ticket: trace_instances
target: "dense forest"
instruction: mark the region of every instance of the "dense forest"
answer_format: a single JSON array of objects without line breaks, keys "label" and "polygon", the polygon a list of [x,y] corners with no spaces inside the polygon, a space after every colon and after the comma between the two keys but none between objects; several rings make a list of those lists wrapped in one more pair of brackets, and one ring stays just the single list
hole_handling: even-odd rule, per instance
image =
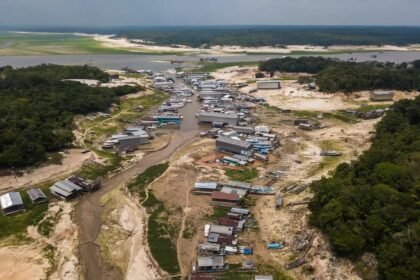
[{"label": "dense forest", "polygon": [[129,86],[112,89],[88,86],[75,82],[63,82],[62,79],[96,79],[104,82],[109,80],[109,75],[94,67],[86,66],[71,66],[42,65],[34,67],[15,69],[8,67],[0,68],[0,168],[23,167],[38,163],[46,159],[48,152],[54,152],[70,145],[73,139],[72,126],[73,117],[77,114],[87,114],[91,112],[106,111],[113,102],[118,102],[118,96],[133,92],[137,89]]},{"label": "dense forest", "polygon": [[416,27],[370,27],[318,26],[239,26],[235,27],[221,26],[219,27],[170,27],[126,28],[122,31],[116,33],[118,37],[125,37],[129,39],[141,39],[146,41],[150,41],[158,45],[164,45],[179,44],[194,47],[199,47],[205,44],[209,46],[218,45],[236,45],[252,47],[265,46],[306,45],[318,45],[322,46],[341,45],[383,45],[387,44],[396,45],[402,45],[415,44],[420,42],[420,28]]},{"label": "dense forest", "polygon": [[327,92],[339,92],[337,91],[349,92],[365,90],[384,89],[405,90],[409,91],[414,90],[420,90],[420,59],[409,64],[405,63],[400,64],[373,62],[364,62],[360,63],[354,62],[340,61],[328,58],[318,57],[308,57],[292,58],[288,57],[286,58],[268,60],[260,63],[259,67],[260,71],[273,72],[279,71],[282,72],[292,72],[296,73],[303,72],[315,74],[315,79],[320,91]]},{"label": "dense forest", "polygon": [[324,178],[312,185],[315,196],[310,205],[312,213],[311,220],[312,224],[322,229],[328,236],[333,249],[339,256],[348,257],[355,260],[359,258],[366,252],[374,252],[377,258],[380,279],[402,279],[411,280],[420,279],[420,172],[420,97],[412,101],[404,100],[396,103],[379,124],[371,147],[359,160],[349,164],[340,164],[331,178]]}]

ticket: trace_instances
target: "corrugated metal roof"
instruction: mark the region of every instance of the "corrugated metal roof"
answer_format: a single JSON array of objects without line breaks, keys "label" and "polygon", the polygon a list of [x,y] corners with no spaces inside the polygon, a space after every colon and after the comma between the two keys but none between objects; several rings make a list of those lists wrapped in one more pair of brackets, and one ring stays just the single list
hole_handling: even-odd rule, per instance
[{"label": "corrugated metal roof", "polygon": [[216,233],[231,236],[233,233],[233,227],[229,226],[215,225],[211,225],[210,230],[211,233]]},{"label": "corrugated metal roof", "polygon": [[260,275],[256,275],[255,278],[255,280],[273,280],[273,276],[269,275],[270,276]]},{"label": "corrugated metal roof", "polygon": [[199,256],[197,262],[198,267],[220,267],[224,266],[224,260],[223,256],[210,256],[212,257]]},{"label": "corrugated metal roof", "polygon": [[221,192],[231,194],[236,194],[240,196],[238,197],[242,197],[246,195],[247,194],[247,190],[243,189],[234,188],[225,186],[221,190]]},{"label": "corrugated metal roof", "polygon": [[23,205],[23,202],[19,192],[10,192],[0,196],[0,201],[2,209],[4,209],[8,208],[12,206],[21,205]]},{"label": "corrugated metal roof", "polygon": [[197,189],[207,189],[216,190],[218,185],[217,183],[213,182],[196,182],[194,188]]},{"label": "corrugated metal roof", "polygon": [[55,186],[50,187],[50,189],[51,193],[59,195],[64,197],[68,197],[71,196],[72,193],[68,192],[65,190],[58,187],[54,185]]},{"label": "corrugated metal roof", "polygon": [[240,147],[244,149],[248,149],[252,148],[252,143],[246,142],[247,141],[236,140],[231,138],[225,137],[220,137],[216,139],[216,145],[220,144],[224,144],[233,145]]},{"label": "corrugated metal roof", "polygon": [[235,194],[232,194],[220,192],[213,192],[211,196],[212,200],[223,200],[236,202],[239,201],[240,198],[239,195]]},{"label": "corrugated metal roof", "polygon": [[43,199],[47,199],[47,198],[43,191],[39,188],[33,188],[29,190],[28,189],[27,193],[31,200],[34,201],[40,198]]},{"label": "corrugated metal roof", "polygon": [[70,181],[66,180],[62,181],[60,181],[55,183],[54,186],[58,188],[62,189],[67,192],[70,193],[72,193],[76,191],[81,191],[82,189],[82,188]]},{"label": "corrugated metal roof", "polygon": [[238,119],[238,116],[235,114],[228,114],[212,112],[202,112],[199,114],[199,118],[201,116],[208,117],[223,118],[234,119]]}]

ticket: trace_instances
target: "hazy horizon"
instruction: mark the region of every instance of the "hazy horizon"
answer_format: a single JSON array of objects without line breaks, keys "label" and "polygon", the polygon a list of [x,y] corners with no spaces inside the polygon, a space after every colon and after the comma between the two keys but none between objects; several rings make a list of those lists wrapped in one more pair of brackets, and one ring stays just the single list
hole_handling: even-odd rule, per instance
[{"label": "hazy horizon", "polygon": [[418,14],[420,7],[420,1],[410,0],[349,0],[345,1],[329,0],[319,0],[315,1],[307,0],[262,0],[258,1],[244,0],[215,0],[211,1],[197,0],[157,0],[153,1],[135,0],[122,0],[117,2],[109,0],[45,0],[41,1],[25,0],[3,0],[0,4],[0,26],[51,27],[124,27],[181,26],[237,26],[246,25],[281,26],[308,25],[317,26],[420,26],[420,18]]}]

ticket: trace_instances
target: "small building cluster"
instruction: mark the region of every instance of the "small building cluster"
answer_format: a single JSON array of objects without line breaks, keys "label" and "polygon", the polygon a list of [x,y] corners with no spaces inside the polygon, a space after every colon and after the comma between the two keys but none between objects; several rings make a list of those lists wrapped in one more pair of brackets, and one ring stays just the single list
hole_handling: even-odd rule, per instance
[{"label": "small building cluster", "polygon": [[87,180],[81,177],[77,176],[72,176],[64,180],[56,182],[53,186],[50,187],[50,193],[57,198],[63,200],[71,200],[75,198],[80,197],[84,193],[88,192],[92,192],[98,190],[101,186],[100,182],[98,181]]},{"label": "small building cluster", "polygon": [[[3,214],[6,216],[24,212],[26,211],[26,208],[20,192],[13,191],[12,192],[6,193],[0,196],[0,203]],[[43,191],[39,188],[32,188],[28,190],[27,189],[26,194],[33,205],[48,203],[48,198]]]},{"label": "small building cluster", "polygon": [[221,183],[213,182],[196,182],[192,191],[195,195],[210,195],[212,200],[212,205],[216,206],[233,207],[240,205],[240,200],[250,194],[255,195],[274,195],[275,191],[271,187],[254,185],[250,183],[245,182],[231,181]]}]

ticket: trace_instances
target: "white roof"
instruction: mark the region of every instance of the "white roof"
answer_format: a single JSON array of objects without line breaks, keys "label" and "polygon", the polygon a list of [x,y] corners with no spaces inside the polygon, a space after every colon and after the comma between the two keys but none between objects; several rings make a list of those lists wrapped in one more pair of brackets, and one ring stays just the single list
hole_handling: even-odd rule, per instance
[{"label": "white roof", "polygon": [[10,207],[14,205],[22,205],[23,203],[23,202],[19,193],[17,192],[9,192],[11,193],[7,193],[1,196],[0,197],[0,201],[2,209],[5,209]]},{"label": "white roof", "polygon": [[196,182],[194,188],[197,189],[209,189],[216,190],[218,185],[217,183],[213,182]]}]

